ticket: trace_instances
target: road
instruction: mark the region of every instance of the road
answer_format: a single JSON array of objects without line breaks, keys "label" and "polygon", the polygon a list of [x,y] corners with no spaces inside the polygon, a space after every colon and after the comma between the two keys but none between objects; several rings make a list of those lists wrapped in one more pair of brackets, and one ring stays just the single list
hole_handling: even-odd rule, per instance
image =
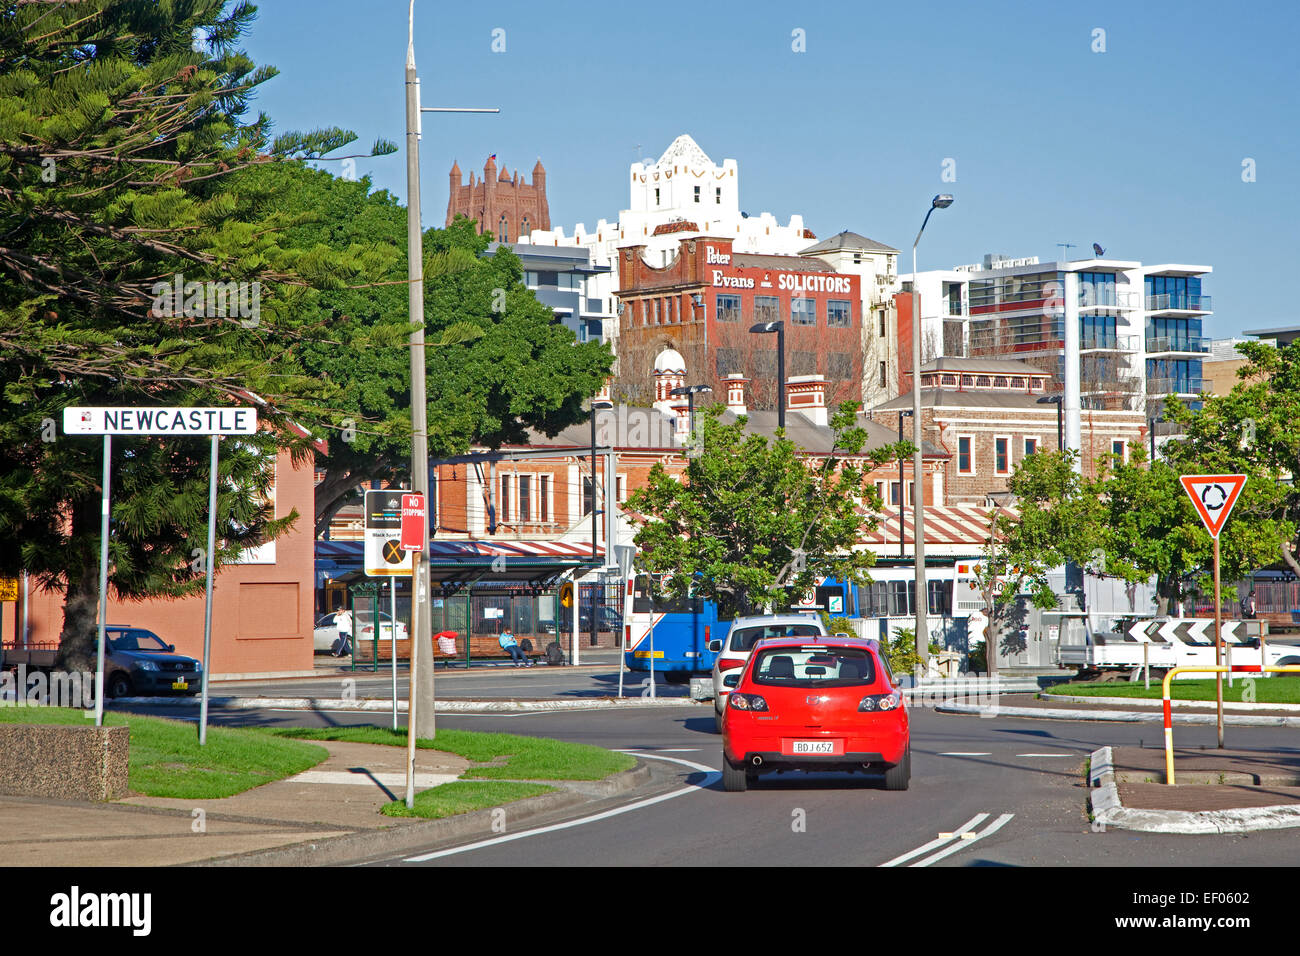
[{"label": "road", "polygon": [[[656,769],[651,786],[583,810],[581,815],[609,814],[600,820],[535,820],[505,843],[493,834],[365,862],[383,865],[657,865],[806,865],[879,866],[902,857],[901,866],[1148,866],[1171,867],[1291,865],[1300,857],[1300,831],[1284,830],[1255,835],[1191,836],[1144,834],[1115,829],[1095,833],[1088,822],[1080,769],[1088,754],[1104,744],[1161,745],[1158,726],[951,716],[913,709],[913,777],[909,792],[887,793],[864,775],[766,776],[746,794],[725,793],[715,775],[721,769],[720,744],[708,704],[668,709],[441,716],[440,726],[546,736],[636,752]],[[211,722],[229,725],[321,725],[386,723],[382,715],[345,712],[215,711]],[[1232,746],[1281,750],[1298,746],[1293,730],[1233,727]],[[1179,728],[1179,745],[1215,745],[1213,726]],[[520,836],[543,825],[563,825],[560,829]],[[940,837],[967,829],[975,838]]]}]

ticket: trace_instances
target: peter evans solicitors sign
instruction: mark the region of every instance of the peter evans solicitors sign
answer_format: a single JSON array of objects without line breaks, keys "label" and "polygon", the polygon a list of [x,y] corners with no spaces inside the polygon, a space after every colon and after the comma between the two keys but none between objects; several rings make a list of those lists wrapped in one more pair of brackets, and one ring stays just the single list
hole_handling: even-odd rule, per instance
[{"label": "peter evans solicitors sign", "polygon": [[[840,294],[850,294],[852,289],[851,278],[846,276],[806,273],[775,272],[775,285],[771,280],[772,272],[765,272],[761,282],[750,276],[727,275],[722,269],[711,269],[711,283],[714,287],[748,289],[760,288],[796,292],[820,292]],[[706,264],[731,265],[731,254],[719,253],[713,246],[706,246]]]},{"label": "peter evans solicitors sign", "polygon": [[254,408],[227,407],[222,408],[188,407],[143,408],[99,407],[95,408],[65,408],[63,414],[64,433],[70,435],[249,435],[257,433],[257,414]]}]

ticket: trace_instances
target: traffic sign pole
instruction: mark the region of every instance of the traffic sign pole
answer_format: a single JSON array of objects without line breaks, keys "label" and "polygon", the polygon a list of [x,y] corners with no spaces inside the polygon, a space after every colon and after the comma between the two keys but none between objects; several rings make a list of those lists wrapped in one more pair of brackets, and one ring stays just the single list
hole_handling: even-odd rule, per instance
[{"label": "traffic sign pole", "polygon": [[200,746],[205,745],[209,700],[209,682],[212,621],[212,604],[218,464],[218,436],[213,435],[211,439],[210,462],[209,518],[205,560],[206,568],[203,667],[201,678],[201,709],[199,733]]},{"label": "traffic sign pole", "polygon": [[[1213,538],[1215,621],[1216,651],[1216,665],[1222,668],[1224,650],[1221,621],[1220,556],[1219,536],[1215,534]],[[1223,686],[1223,674],[1220,670],[1216,675],[1216,696],[1218,748],[1223,749],[1225,745],[1224,730]]]},{"label": "traffic sign pole", "polygon": [[95,702],[95,725],[99,728],[103,723],[104,669],[106,626],[109,527],[110,519],[110,491],[111,435],[103,434],[103,458],[100,573]]}]

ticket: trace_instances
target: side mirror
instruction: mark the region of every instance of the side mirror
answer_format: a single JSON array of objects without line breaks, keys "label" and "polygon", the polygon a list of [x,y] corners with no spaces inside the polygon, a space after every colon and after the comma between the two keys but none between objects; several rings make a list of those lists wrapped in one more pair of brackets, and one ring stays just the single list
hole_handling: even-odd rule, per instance
[{"label": "side mirror", "polygon": [[173,644],[169,644],[168,646],[167,644],[168,650],[168,652],[174,653],[177,647]]},{"label": "side mirror", "polygon": [[722,650],[722,641],[718,639],[708,641],[708,652],[717,653]]},{"label": "side mirror", "polygon": [[731,674],[725,676],[723,680],[724,686],[731,688],[737,687],[739,682],[740,676],[739,674]]}]

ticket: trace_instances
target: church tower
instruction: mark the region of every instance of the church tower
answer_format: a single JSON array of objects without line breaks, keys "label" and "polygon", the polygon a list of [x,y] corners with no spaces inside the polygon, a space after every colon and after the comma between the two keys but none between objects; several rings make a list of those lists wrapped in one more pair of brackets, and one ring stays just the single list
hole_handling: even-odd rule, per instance
[{"label": "church tower", "polygon": [[449,174],[449,199],[445,224],[449,227],[457,216],[464,216],[475,220],[479,234],[489,234],[495,240],[508,243],[518,242],[534,230],[547,230],[551,229],[549,207],[546,195],[546,172],[539,158],[533,169],[533,183],[528,183],[517,169],[512,176],[503,163],[498,173],[496,154],[491,154],[484,163],[482,180],[477,182],[472,171],[468,183],[461,183],[462,174],[458,162],[454,162]]}]

